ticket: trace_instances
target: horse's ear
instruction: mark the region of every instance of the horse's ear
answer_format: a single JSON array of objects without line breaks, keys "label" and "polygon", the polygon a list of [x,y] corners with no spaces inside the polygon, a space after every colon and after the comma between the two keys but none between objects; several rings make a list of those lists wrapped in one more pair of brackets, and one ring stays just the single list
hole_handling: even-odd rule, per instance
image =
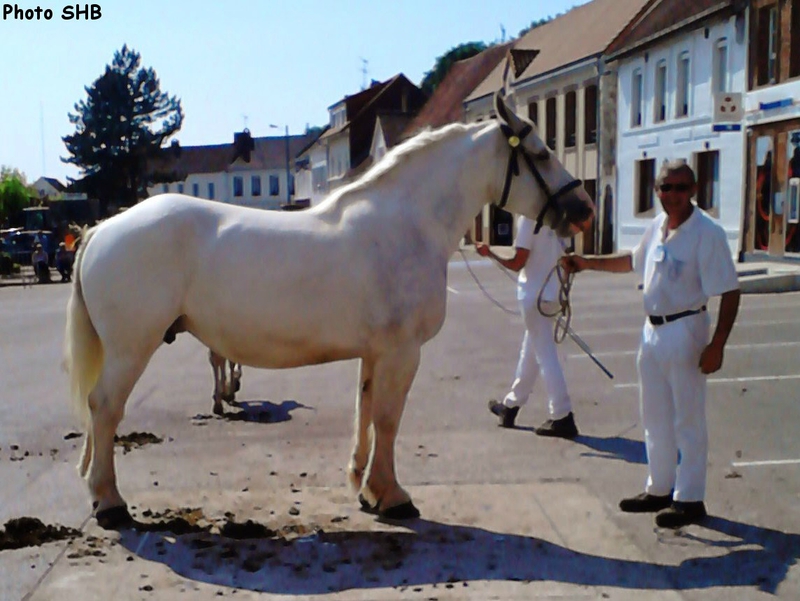
[{"label": "horse's ear", "polygon": [[494,99],[495,109],[499,119],[511,127],[512,131],[519,133],[525,125],[523,121],[509,108],[500,92],[496,92]]}]

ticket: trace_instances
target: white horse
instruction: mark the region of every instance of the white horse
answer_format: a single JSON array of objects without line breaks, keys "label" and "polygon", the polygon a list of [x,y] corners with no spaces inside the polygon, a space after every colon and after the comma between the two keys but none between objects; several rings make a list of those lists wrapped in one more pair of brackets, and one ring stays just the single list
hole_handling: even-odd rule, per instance
[{"label": "white horse", "polygon": [[[217,415],[224,415],[223,401],[231,405],[235,399],[235,395],[240,389],[242,373],[242,365],[225,358],[212,350],[209,350],[209,360],[211,364],[214,377],[213,412]],[[227,376],[229,371],[230,377]]]},{"label": "white horse", "polygon": [[[114,438],[129,394],[168,330],[188,331],[209,348],[235,362],[261,368],[288,368],[356,358],[361,359],[356,402],[355,437],[347,475],[362,502],[389,519],[412,518],[420,514],[395,476],[394,443],[407,396],[419,364],[421,346],[439,331],[445,319],[447,263],[475,215],[485,204],[501,197],[509,210],[537,219],[544,210],[543,221],[564,236],[589,227],[594,207],[587,193],[549,152],[529,122],[513,114],[497,94],[496,106],[500,119],[467,125],[457,124],[422,133],[397,147],[357,182],[335,191],[319,205],[303,212],[267,212],[173,194],[151,198],[93,228],[79,253],[67,317],[65,355],[73,399],[84,417],[87,434],[78,471],[87,478],[97,521],[103,527],[116,527],[131,519],[118,489],[114,463]],[[529,168],[513,169],[521,156]]]}]

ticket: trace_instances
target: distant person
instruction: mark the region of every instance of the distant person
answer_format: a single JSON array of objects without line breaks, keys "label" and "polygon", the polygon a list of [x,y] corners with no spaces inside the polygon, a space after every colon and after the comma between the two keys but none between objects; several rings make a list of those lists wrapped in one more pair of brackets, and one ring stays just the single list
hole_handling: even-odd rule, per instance
[{"label": "distant person", "polygon": [[39,283],[49,283],[51,280],[49,268],[48,264],[49,258],[41,243],[36,243],[34,246],[34,250],[31,256],[31,260],[34,270],[34,272]]},{"label": "distant person", "polygon": [[[724,229],[691,201],[696,191],[694,171],[684,162],[673,161],[664,165],[656,181],[656,190],[664,211],[653,219],[633,253],[607,257],[566,256],[562,263],[569,272],[578,272],[588,269],[620,273],[635,271],[643,278],[644,309],[648,317],[644,325],[637,360],[639,379],[640,407],[648,460],[648,474],[644,493],[620,501],[622,512],[657,512],[656,525],[674,528],[701,521],[706,516],[705,497],[708,448],[706,417],[707,375],[721,369],[725,345],[735,321],[740,301],[738,278]],[[716,329],[709,342],[710,321],[706,308],[709,297],[721,295]]]},{"label": "distant person", "polygon": [[71,278],[73,266],[73,258],[71,253],[67,249],[65,242],[60,242],[56,252],[55,260],[56,268],[61,276],[61,282],[69,282]]},{"label": "distant person", "polygon": [[564,250],[563,241],[548,227],[542,227],[538,234],[534,234],[535,221],[522,216],[518,222],[518,232],[514,242],[515,254],[512,259],[504,259],[494,254],[486,244],[476,243],[476,250],[482,256],[489,256],[508,269],[518,272],[517,296],[525,324],[525,331],[519,355],[515,378],[510,390],[502,402],[491,400],[488,409],[499,418],[499,424],[506,428],[514,427],[516,417],[521,407],[526,404],[537,379],[541,373],[547,391],[549,418],[533,431],[538,435],[571,439],[578,435],[567,387],[554,336],[554,323],[552,318],[542,314],[539,309],[539,296],[541,291],[542,308],[549,314],[555,314],[558,308],[559,286],[558,278],[552,277],[545,287],[548,275],[562,257]]}]

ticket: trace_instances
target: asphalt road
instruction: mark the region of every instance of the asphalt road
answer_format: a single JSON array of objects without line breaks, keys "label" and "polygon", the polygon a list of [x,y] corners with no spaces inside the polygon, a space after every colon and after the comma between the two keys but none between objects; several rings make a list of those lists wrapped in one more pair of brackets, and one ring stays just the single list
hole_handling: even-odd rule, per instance
[{"label": "asphalt road", "polygon": [[[0,288],[0,414],[0,525],[23,516],[84,530],[80,539],[0,552],[0,599],[151,599],[236,597],[368,599],[526,599],[542,596],[625,599],[797,599],[800,595],[800,407],[796,390],[800,381],[800,294],[745,295],[721,371],[710,378],[708,405],[710,440],[707,503],[711,520],[674,533],[656,528],[651,517],[623,515],[616,509],[619,499],[642,490],[645,473],[634,356],[643,316],[633,275],[580,274],[573,289],[573,327],[614,375],[610,380],[569,340],[562,344],[580,437],[573,442],[537,438],[530,430],[547,417],[541,382],[511,431],[500,429],[485,407],[490,398],[502,398],[513,376],[522,330],[522,318],[497,308],[478,288],[458,254],[450,265],[447,321],[441,333],[424,348],[421,367],[411,391],[397,445],[398,475],[424,516],[415,527],[380,524],[360,511],[344,480],[351,440],[357,364],[349,362],[283,371],[244,369],[241,412],[226,419],[210,418],[212,379],[204,348],[187,334],[157,352],[129,399],[119,434],[152,433],[163,441],[116,454],[120,487],[137,519],[198,507],[210,522],[250,520],[284,532],[277,548],[267,541],[234,544],[215,532],[199,554],[194,539],[157,534],[106,533],[89,518],[89,494],[74,469],[81,443],[68,401],[66,376],[59,370],[68,285]],[[513,282],[495,266],[470,254],[470,264],[487,292],[508,309],[515,310]],[[321,529],[339,538],[321,538]]]}]

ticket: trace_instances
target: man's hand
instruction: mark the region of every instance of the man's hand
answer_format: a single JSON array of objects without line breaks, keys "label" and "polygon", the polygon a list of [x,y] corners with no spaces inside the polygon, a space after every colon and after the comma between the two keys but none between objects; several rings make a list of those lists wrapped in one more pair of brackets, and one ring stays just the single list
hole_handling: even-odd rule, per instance
[{"label": "man's hand", "polygon": [[721,368],[723,360],[723,347],[712,342],[705,347],[700,357],[699,366],[702,373],[708,375],[716,372]]},{"label": "man's hand", "polygon": [[568,274],[577,273],[588,268],[588,261],[580,255],[571,254],[565,256],[560,259],[561,268]]},{"label": "man's hand", "polygon": [[475,242],[475,248],[477,252],[480,256],[487,257],[490,255],[490,251],[489,246],[481,242]]}]

